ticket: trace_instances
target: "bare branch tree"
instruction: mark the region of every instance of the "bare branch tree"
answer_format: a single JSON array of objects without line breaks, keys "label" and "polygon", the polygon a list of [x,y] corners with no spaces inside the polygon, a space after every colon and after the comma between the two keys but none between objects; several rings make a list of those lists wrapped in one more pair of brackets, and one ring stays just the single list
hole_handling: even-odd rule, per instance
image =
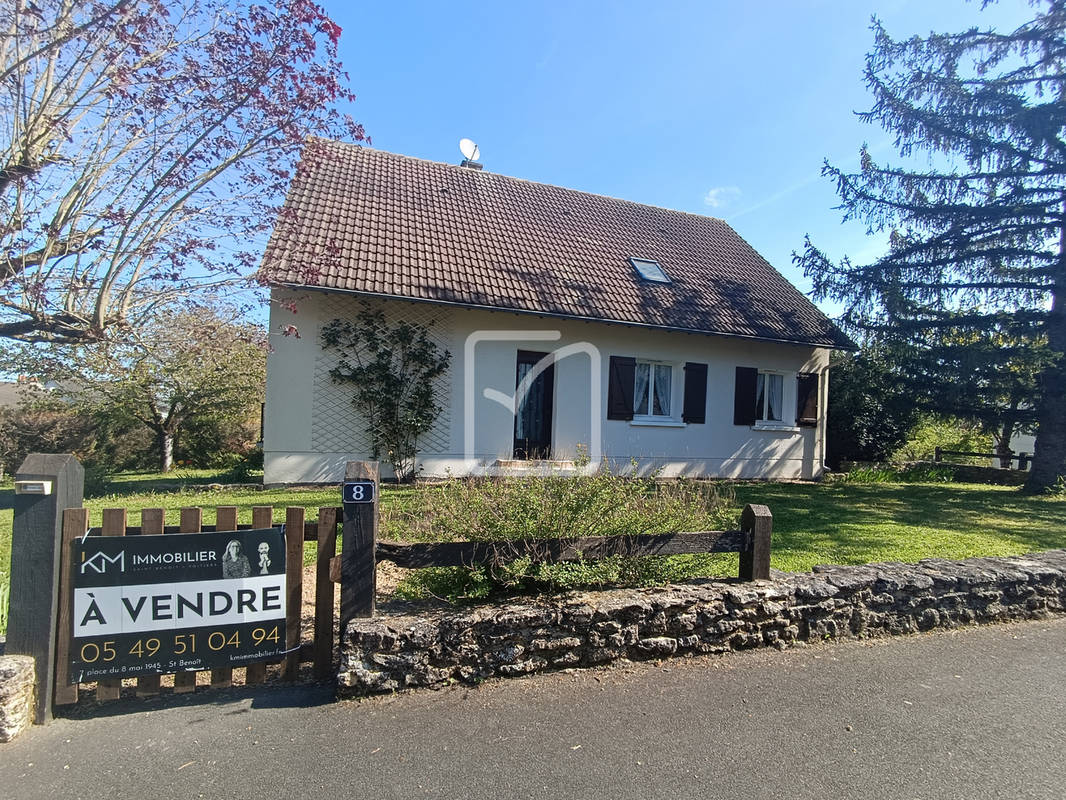
[{"label": "bare branch tree", "polygon": [[340,29],[310,0],[280,0],[256,5],[215,0],[156,0],[93,2],[82,0],[16,0],[0,9],[0,335],[28,342],[77,343],[124,335],[177,295],[251,274],[293,172],[296,155],[309,135],[365,140],[363,129],[335,107],[353,99],[336,52]]}]

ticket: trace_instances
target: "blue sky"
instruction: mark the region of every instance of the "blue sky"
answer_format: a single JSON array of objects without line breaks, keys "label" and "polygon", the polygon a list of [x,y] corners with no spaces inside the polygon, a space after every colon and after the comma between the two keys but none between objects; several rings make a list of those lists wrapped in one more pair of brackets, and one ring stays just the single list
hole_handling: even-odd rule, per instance
[{"label": "blue sky", "polygon": [[879,158],[892,156],[891,139],[883,130],[860,123],[853,114],[870,103],[862,77],[864,57],[871,45],[870,18],[875,12],[895,38],[937,31],[956,31],[975,25],[1011,29],[1032,15],[1026,0],[1001,0],[982,12],[979,3],[960,0],[892,0],[872,4],[839,0],[660,2],[552,2],[522,3],[402,2],[367,4],[325,0],[322,5],[342,27],[341,54],[358,99],[349,111],[365,126],[376,148],[439,161],[459,163],[458,139],[468,136],[479,144],[486,170],[726,219],[771,263],[806,292],[810,285],[790,261],[807,232],[829,254],[861,260],[877,256],[882,244],[857,223],[841,224],[832,182],[819,176],[823,158],[846,168],[856,166],[859,146],[867,141]]}]

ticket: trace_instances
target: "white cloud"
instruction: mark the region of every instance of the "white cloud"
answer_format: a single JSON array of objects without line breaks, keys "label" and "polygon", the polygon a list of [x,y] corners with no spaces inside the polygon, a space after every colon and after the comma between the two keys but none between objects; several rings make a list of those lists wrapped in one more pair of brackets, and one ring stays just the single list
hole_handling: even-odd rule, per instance
[{"label": "white cloud", "polygon": [[719,208],[728,204],[732,196],[741,195],[741,190],[735,186],[721,186],[709,189],[704,198],[704,204],[709,207],[714,208]]}]

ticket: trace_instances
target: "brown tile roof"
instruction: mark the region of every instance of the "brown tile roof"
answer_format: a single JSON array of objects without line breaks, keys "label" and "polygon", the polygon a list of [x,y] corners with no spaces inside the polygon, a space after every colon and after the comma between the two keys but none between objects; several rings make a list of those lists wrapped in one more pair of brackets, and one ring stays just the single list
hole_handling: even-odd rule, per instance
[{"label": "brown tile roof", "polygon": [[[663,328],[831,346],[850,346],[848,340],[818,309],[721,220],[331,141],[311,140],[264,258],[263,276],[268,282]],[[643,281],[627,260],[630,256],[657,260],[672,280],[667,284]]]}]

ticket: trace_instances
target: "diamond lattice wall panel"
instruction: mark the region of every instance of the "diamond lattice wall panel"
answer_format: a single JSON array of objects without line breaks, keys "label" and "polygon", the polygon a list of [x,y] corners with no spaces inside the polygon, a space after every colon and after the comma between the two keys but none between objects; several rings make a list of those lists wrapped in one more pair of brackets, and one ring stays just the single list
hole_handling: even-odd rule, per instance
[{"label": "diamond lattice wall panel", "polygon": [[[352,404],[353,391],[350,385],[333,383],[330,373],[340,359],[337,350],[320,348],[316,358],[313,389],[311,442],[316,452],[343,452],[355,455],[370,454],[372,447],[366,421]],[[390,324],[402,321],[427,327],[430,339],[442,350],[456,351],[451,338],[451,310],[427,304],[405,303],[380,303]],[[451,419],[451,376],[449,368],[435,380],[437,402],[443,409],[433,427],[419,441],[420,456],[452,453],[450,441]],[[352,319],[361,307],[361,301],[350,296],[326,294],[320,298],[323,325],[336,318]]]}]

